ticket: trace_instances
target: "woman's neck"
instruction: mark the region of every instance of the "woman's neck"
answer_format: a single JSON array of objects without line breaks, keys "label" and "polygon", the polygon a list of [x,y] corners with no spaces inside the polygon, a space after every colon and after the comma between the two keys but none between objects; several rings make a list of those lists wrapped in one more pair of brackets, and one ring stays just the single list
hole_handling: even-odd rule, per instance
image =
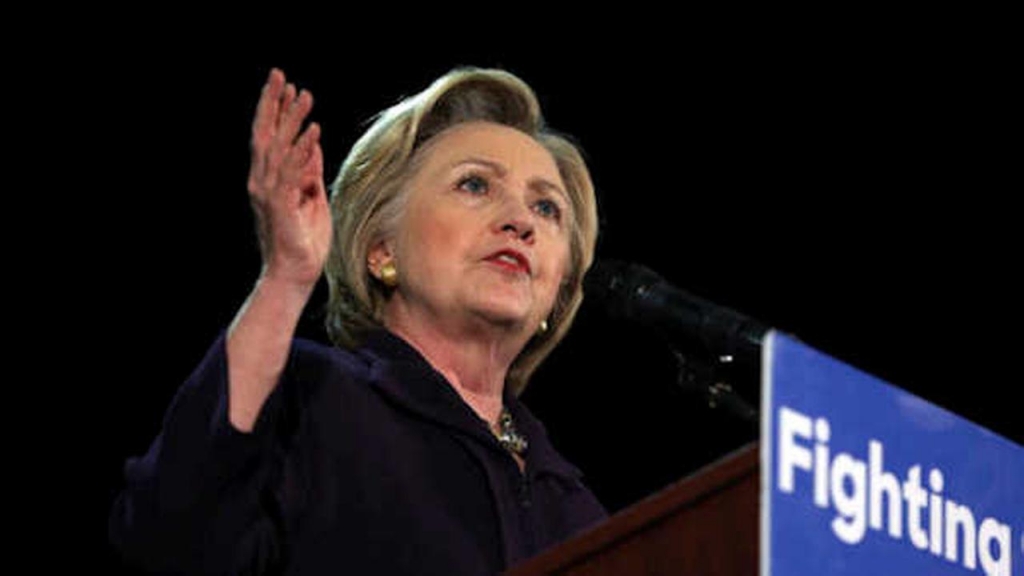
[{"label": "woman's neck", "polygon": [[425,322],[418,322],[405,316],[393,314],[385,317],[385,326],[420,352],[432,367],[443,375],[461,397],[481,418],[492,425],[496,424],[503,405],[503,393],[505,380],[509,367],[523,345],[497,330],[450,330]]}]

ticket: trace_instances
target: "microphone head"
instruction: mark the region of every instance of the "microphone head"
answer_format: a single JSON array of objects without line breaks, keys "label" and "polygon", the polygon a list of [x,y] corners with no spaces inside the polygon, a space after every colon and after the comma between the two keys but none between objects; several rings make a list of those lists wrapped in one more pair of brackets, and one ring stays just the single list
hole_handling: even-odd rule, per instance
[{"label": "microphone head", "polygon": [[662,281],[661,277],[651,270],[643,266],[615,260],[599,260],[594,263],[584,278],[583,286],[585,298],[592,298],[594,302],[602,306],[611,317],[618,319],[635,319],[639,302],[650,295],[650,287]]},{"label": "microphone head", "polygon": [[641,324],[657,331],[671,341],[686,349],[701,350],[714,354],[759,353],[761,340],[767,328],[749,317],[674,287],[654,271],[641,265],[613,260],[596,261],[584,279],[585,297],[593,297],[609,317]]}]

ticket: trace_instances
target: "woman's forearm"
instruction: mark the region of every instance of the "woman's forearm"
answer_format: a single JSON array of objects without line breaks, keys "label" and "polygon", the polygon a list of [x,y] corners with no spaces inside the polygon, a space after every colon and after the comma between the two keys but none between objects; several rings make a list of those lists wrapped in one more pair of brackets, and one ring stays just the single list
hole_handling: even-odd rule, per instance
[{"label": "woman's forearm", "polygon": [[277,384],[288,358],[292,340],[301,314],[313,288],[278,280],[268,275],[262,275],[229,328],[227,340],[229,407],[229,420],[236,429],[243,432],[251,432],[264,403]]}]

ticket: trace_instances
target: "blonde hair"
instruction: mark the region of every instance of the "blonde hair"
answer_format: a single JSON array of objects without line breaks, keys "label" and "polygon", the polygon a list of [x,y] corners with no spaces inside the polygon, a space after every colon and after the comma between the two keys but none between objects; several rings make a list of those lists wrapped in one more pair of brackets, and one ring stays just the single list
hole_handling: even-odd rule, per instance
[{"label": "blonde hair", "polygon": [[368,130],[360,137],[347,156],[332,187],[331,205],[334,235],[325,270],[329,288],[326,319],[327,334],[337,346],[355,347],[367,331],[379,328],[389,290],[368,272],[367,257],[371,248],[395,233],[405,204],[404,184],[410,175],[415,152],[432,137],[460,122],[487,121],[513,127],[531,136],[552,154],[566,188],[574,217],[570,231],[570,265],[548,321],[549,330],[532,338],[511,365],[506,381],[516,395],[524,389],[531,374],[567,332],[582,300],[582,280],[593,259],[597,233],[596,199],[591,178],[579,150],[568,139],[545,128],[536,96],[525,82],[506,71],[492,69],[460,68],[445,74],[420,93],[402,101],[379,114]]}]

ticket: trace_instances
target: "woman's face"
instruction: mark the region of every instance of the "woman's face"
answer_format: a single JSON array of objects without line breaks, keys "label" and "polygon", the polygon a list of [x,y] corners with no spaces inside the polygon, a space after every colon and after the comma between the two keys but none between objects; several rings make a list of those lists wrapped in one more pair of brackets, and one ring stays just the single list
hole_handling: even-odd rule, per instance
[{"label": "woman's face", "polygon": [[552,309],[569,262],[569,230],[574,215],[556,164],[550,153],[528,135],[512,128],[488,122],[459,123],[434,137],[419,151],[415,171],[406,186],[407,201],[396,237],[374,248],[370,255],[371,268],[393,258],[399,272],[399,284],[388,304],[388,313],[398,312],[407,321],[432,323],[434,329],[458,328],[469,322],[485,321],[532,334]]}]

